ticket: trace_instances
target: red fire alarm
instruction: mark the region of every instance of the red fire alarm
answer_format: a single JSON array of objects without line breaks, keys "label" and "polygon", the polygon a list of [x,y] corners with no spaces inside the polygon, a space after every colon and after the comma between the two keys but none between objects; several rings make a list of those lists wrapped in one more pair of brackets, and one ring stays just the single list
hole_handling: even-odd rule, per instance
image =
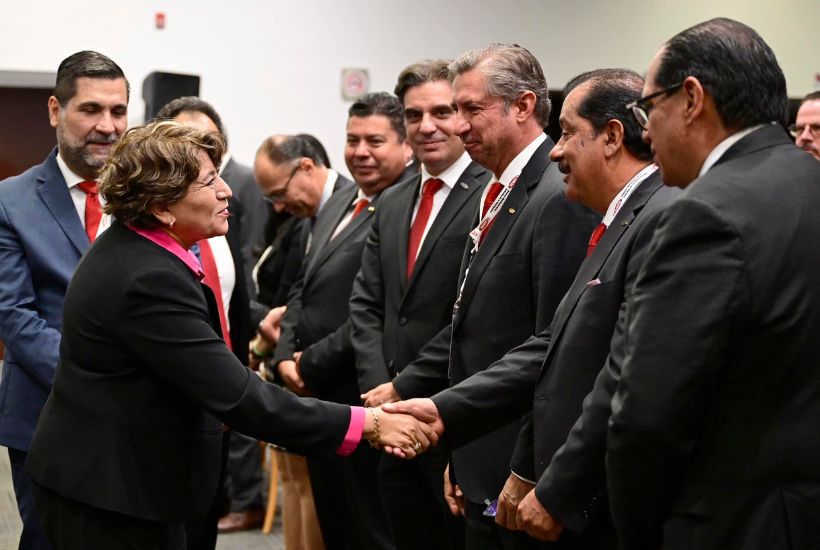
[{"label": "red fire alarm", "polygon": [[155,17],[155,24],[156,28],[161,30],[165,28],[166,18],[165,13],[163,12],[156,12]]}]

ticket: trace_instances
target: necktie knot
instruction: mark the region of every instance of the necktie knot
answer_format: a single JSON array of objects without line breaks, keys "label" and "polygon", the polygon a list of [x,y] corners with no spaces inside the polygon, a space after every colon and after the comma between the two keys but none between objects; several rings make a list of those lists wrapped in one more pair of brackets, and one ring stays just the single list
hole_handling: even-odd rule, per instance
[{"label": "necktie knot", "polygon": [[500,193],[504,186],[500,182],[496,181],[490,184],[487,194],[485,197],[482,210],[482,217],[486,215],[487,212]]},{"label": "necktie knot", "polygon": [[88,195],[94,195],[98,194],[98,183],[95,181],[83,181],[76,186]]},{"label": "necktie knot", "polygon": [[96,181],[83,181],[76,186],[86,194],[85,201],[84,217],[86,233],[91,244],[96,238],[102,216],[101,206],[98,193],[98,185]]},{"label": "necktie knot", "polygon": [[429,178],[425,183],[422,190],[422,196],[432,196],[436,194],[442,187],[445,183],[443,181],[437,178]]},{"label": "necktie knot", "polygon": [[587,257],[591,255],[600,240],[606,231],[607,227],[604,223],[599,223],[594,230],[589,241],[588,246],[587,253]]},{"label": "necktie knot", "polygon": [[351,220],[356,218],[369,204],[369,200],[364,198],[360,198],[355,204]]}]

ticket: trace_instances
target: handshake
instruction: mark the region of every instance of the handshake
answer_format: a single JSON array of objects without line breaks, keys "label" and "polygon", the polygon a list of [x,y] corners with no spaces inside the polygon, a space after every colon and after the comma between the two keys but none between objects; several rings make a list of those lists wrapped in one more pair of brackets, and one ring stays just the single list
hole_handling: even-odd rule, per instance
[{"label": "handshake", "polygon": [[[378,395],[379,390],[383,392],[393,388],[379,387],[362,396],[366,405],[375,405],[378,398],[383,404],[377,409],[368,408],[372,415],[380,415],[374,431],[372,421],[370,433],[365,426],[365,436],[375,446],[380,446],[387,452],[403,458],[412,458],[428,449],[430,445],[435,445],[446,428],[432,399],[426,398],[397,401],[398,396]],[[535,484],[511,473],[497,499],[496,523],[510,530],[520,530],[539,540],[555,542],[559,539],[564,528],[537,499],[534,490]],[[445,499],[453,515],[464,515],[464,497],[457,485],[451,484],[449,473],[445,472],[443,480]]]},{"label": "handshake", "polygon": [[383,449],[387,453],[403,458],[412,458],[424,452],[432,445],[436,445],[445,428],[433,402],[429,399],[413,399],[407,401],[385,404],[378,407],[368,407],[363,436],[372,446]]}]

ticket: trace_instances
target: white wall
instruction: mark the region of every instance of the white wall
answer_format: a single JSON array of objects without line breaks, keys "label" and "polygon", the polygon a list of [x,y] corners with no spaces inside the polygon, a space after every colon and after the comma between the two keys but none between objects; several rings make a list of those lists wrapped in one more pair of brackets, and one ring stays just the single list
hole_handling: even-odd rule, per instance
[{"label": "white wall", "polygon": [[[688,0],[644,2],[637,0],[564,0],[416,0],[408,3],[391,0],[322,1],[242,0],[75,0],[68,2],[37,0],[0,0],[0,70],[55,71],[61,59],[82,48],[105,52],[122,66],[132,84],[131,122],[140,123],[144,108],[141,96],[142,79],[153,70],[199,74],[202,78],[201,96],[215,105],[226,123],[235,157],[249,164],[259,143],[270,133],[312,132],[326,145],[335,166],[345,172],[342,154],[347,102],[342,100],[339,81],[342,67],[366,67],[371,73],[371,90],[392,90],[397,73],[406,65],[424,57],[449,57],[485,43],[514,41],[531,49],[542,63],[551,87],[558,88],[570,77],[589,68],[625,66],[642,72],[659,46],[672,35],[690,25],[718,15],[740,19],[758,30],[773,48],[785,72],[791,96],[801,96],[813,89],[815,74],[820,72],[820,42],[817,31],[820,3],[816,0]],[[165,11],[167,22],[165,30],[154,29],[154,12]]]}]

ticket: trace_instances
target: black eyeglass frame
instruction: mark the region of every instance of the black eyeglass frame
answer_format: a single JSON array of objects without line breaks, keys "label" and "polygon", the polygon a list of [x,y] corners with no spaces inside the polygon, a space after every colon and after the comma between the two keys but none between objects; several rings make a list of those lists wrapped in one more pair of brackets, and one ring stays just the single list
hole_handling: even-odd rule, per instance
[{"label": "black eyeglass frame", "polygon": [[285,184],[281,190],[274,191],[266,195],[263,195],[263,199],[269,203],[274,204],[283,200],[287,193],[289,185],[292,179],[296,173],[301,167],[301,157],[294,168],[291,172]]},{"label": "black eyeglass frame", "polygon": [[684,82],[683,81],[643,97],[626,105],[625,108],[631,112],[641,128],[645,130],[648,122],[649,115],[654,105],[651,106],[647,104],[655,98],[675,92],[683,86]]}]

